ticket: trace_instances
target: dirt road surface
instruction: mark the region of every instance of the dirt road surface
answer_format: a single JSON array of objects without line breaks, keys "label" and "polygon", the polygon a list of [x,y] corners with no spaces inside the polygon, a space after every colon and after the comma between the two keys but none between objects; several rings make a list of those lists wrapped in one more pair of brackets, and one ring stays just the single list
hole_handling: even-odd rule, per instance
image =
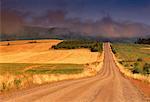
[{"label": "dirt road surface", "polygon": [[83,78],[83,79],[63,81],[45,85],[18,92],[13,93],[13,94],[8,97],[0,96],[0,99],[4,102],[149,102],[149,101],[144,99],[140,91],[127,79],[123,77],[116,66],[111,52],[109,43],[105,43],[104,46],[104,62],[103,67],[100,72],[96,76],[88,78]]}]

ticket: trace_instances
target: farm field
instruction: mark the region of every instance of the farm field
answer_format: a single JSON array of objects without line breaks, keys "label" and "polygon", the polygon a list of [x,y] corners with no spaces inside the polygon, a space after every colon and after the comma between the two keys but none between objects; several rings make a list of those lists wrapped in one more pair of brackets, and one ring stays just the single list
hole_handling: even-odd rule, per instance
[{"label": "farm field", "polygon": [[[82,76],[89,75],[89,73],[86,73],[82,74],[66,75],[68,74],[62,75],[52,75],[34,74],[28,78],[26,75],[22,76],[19,77],[22,79],[15,79],[14,77],[14,81],[12,85],[17,87],[24,86],[28,85],[28,82],[33,83],[40,83],[65,79],[70,79],[81,78],[77,80],[67,80],[49,84],[42,85],[38,87],[36,87],[29,89],[20,91],[15,93],[15,96],[14,94],[7,97],[7,96],[0,95],[1,98],[2,96],[2,101],[10,101],[12,100],[18,102],[23,101],[26,99],[27,102],[34,101],[34,102],[45,101],[50,100],[54,102],[78,102],[82,101],[82,102],[86,101],[107,102],[115,101],[113,102],[127,102],[131,100],[131,101],[136,102],[149,102],[149,98],[147,96],[149,96],[149,91],[147,91],[147,92],[146,98],[143,94],[139,87],[135,87],[135,84],[131,83],[128,79],[123,76],[118,69],[118,67],[115,62],[110,45],[110,43],[105,43],[103,49],[104,47],[104,58],[102,66],[98,66],[97,68],[100,69],[94,76],[90,77],[83,78]],[[3,90],[7,89],[6,85],[10,86],[7,83],[3,85]],[[150,89],[148,84],[146,88],[146,91]],[[35,69],[37,68],[32,68]],[[59,78],[57,77],[60,76]]]},{"label": "farm field", "polygon": [[89,71],[89,68],[97,68],[96,66],[102,61],[100,58],[101,53],[99,52],[91,52],[90,49],[85,48],[69,49],[53,49],[52,46],[56,45],[61,42],[63,41],[61,40],[21,40],[19,41],[10,41],[0,42],[0,90],[1,92],[10,90],[11,89],[21,88],[30,86],[29,82],[32,84],[41,84],[56,81],[70,79],[79,78],[87,76],[90,76],[95,74],[97,69],[94,70],[90,69]]},{"label": "farm field", "polygon": [[64,50],[55,50],[50,48],[52,47],[50,46],[55,45],[62,41],[60,40],[36,40],[36,43],[29,40],[30,41],[13,41],[8,43],[11,45],[7,46],[8,42],[0,42],[0,63],[68,63],[79,64],[83,64],[92,62],[96,61],[99,54],[99,52],[90,52],[90,50],[86,49],[82,49]]},{"label": "farm field", "polygon": [[84,65],[80,64],[40,64],[24,63],[0,63],[0,73],[1,75],[9,73],[10,74],[16,75],[23,74],[72,74],[81,73],[83,71]]},{"label": "farm field", "polygon": [[32,85],[37,85],[52,82],[57,81],[70,79],[83,77],[85,77],[81,74],[85,72],[85,65],[79,64],[46,64],[40,63],[42,64],[24,63],[0,63],[0,93],[3,92],[8,91],[14,89],[20,89],[28,87]]},{"label": "farm field", "polygon": [[139,44],[125,44],[119,43],[115,43],[113,44],[112,44],[114,52],[118,59],[120,64],[124,65],[126,69],[127,68],[129,69],[134,73],[149,74],[150,74],[150,47],[149,45]]}]

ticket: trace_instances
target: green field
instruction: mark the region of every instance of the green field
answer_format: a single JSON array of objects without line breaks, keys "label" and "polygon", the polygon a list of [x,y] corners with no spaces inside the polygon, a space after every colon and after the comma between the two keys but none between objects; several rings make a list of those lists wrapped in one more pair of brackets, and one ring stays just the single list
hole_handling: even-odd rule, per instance
[{"label": "green field", "polygon": [[81,63],[81,65],[77,64],[38,64],[22,63],[0,63],[0,74],[10,73],[13,74],[20,74],[24,73],[35,74],[75,74],[83,72],[84,67]]},{"label": "green field", "polygon": [[150,51],[149,47],[150,49],[150,45],[138,44],[129,44],[117,43],[113,43],[112,46],[113,51],[117,57],[119,60],[120,58],[119,63],[120,63],[125,66],[125,68],[131,69],[130,70],[134,73],[149,74],[150,74]]}]

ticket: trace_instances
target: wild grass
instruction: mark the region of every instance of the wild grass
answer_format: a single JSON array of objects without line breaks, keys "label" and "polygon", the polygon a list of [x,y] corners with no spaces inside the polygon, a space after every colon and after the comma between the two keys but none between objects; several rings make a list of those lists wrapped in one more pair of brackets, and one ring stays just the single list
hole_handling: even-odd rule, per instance
[{"label": "wild grass", "polygon": [[[22,63],[0,63],[0,91],[2,92],[7,91],[14,88],[17,89],[22,88],[26,86],[28,86],[33,83],[42,83],[54,81],[72,78],[72,75],[76,75],[77,78],[78,74],[82,74],[84,70],[84,65],[80,64],[40,64]],[[70,75],[70,76],[66,76],[69,75]]]},{"label": "wild grass", "polygon": [[115,43],[113,44],[112,45],[114,49],[115,47],[116,52],[119,52],[117,54],[119,58],[129,61],[135,61],[140,58],[143,59],[143,60],[148,62],[150,59],[149,60],[150,56],[150,50],[148,49],[142,49],[145,48],[150,48],[150,46],[149,45],[139,44],[127,44],[119,43]]},{"label": "wild grass", "polygon": [[112,47],[114,51],[115,49],[115,53],[114,53],[117,57],[119,59],[119,63],[123,65],[124,67],[128,69],[133,73],[135,74],[136,72],[137,74],[140,73],[138,74],[149,75],[150,73],[150,50],[148,49],[144,49],[146,48],[150,48],[150,46],[149,45],[139,44],[128,44],[118,43],[114,43],[116,44],[112,44]]},{"label": "wild grass", "polygon": [[[13,89],[17,89],[29,87],[32,85],[38,85],[40,84],[53,82],[62,80],[75,79],[91,76],[96,75],[98,71],[99,71],[102,66],[102,63],[99,62],[95,63],[97,62],[89,64],[84,65],[76,64],[25,64],[21,65],[21,63],[18,65],[22,67],[20,68],[21,67],[16,68],[17,64],[8,63],[2,65],[6,67],[0,70],[5,70],[5,68],[7,68],[7,73],[3,74],[0,75],[0,92],[3,92],[8,91]],[[17,74],[13,74],[16,72],[17,72]],[[8,69],[9,67],[10,69],[9,71]],[[13,65],[13,67],[10,66]],[[11,70],[14,69],[16,70]]]}]

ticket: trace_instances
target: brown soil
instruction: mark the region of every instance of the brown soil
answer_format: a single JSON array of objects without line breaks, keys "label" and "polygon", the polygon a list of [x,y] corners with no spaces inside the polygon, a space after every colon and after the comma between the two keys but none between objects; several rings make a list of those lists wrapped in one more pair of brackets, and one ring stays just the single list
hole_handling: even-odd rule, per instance
[{"label": "brown soil", "polygon": [[150,84],[148,83],[137,80],[133,79],[130,78],[130,81],[141,91],[142,91],[145,97],[150,97]]}]

